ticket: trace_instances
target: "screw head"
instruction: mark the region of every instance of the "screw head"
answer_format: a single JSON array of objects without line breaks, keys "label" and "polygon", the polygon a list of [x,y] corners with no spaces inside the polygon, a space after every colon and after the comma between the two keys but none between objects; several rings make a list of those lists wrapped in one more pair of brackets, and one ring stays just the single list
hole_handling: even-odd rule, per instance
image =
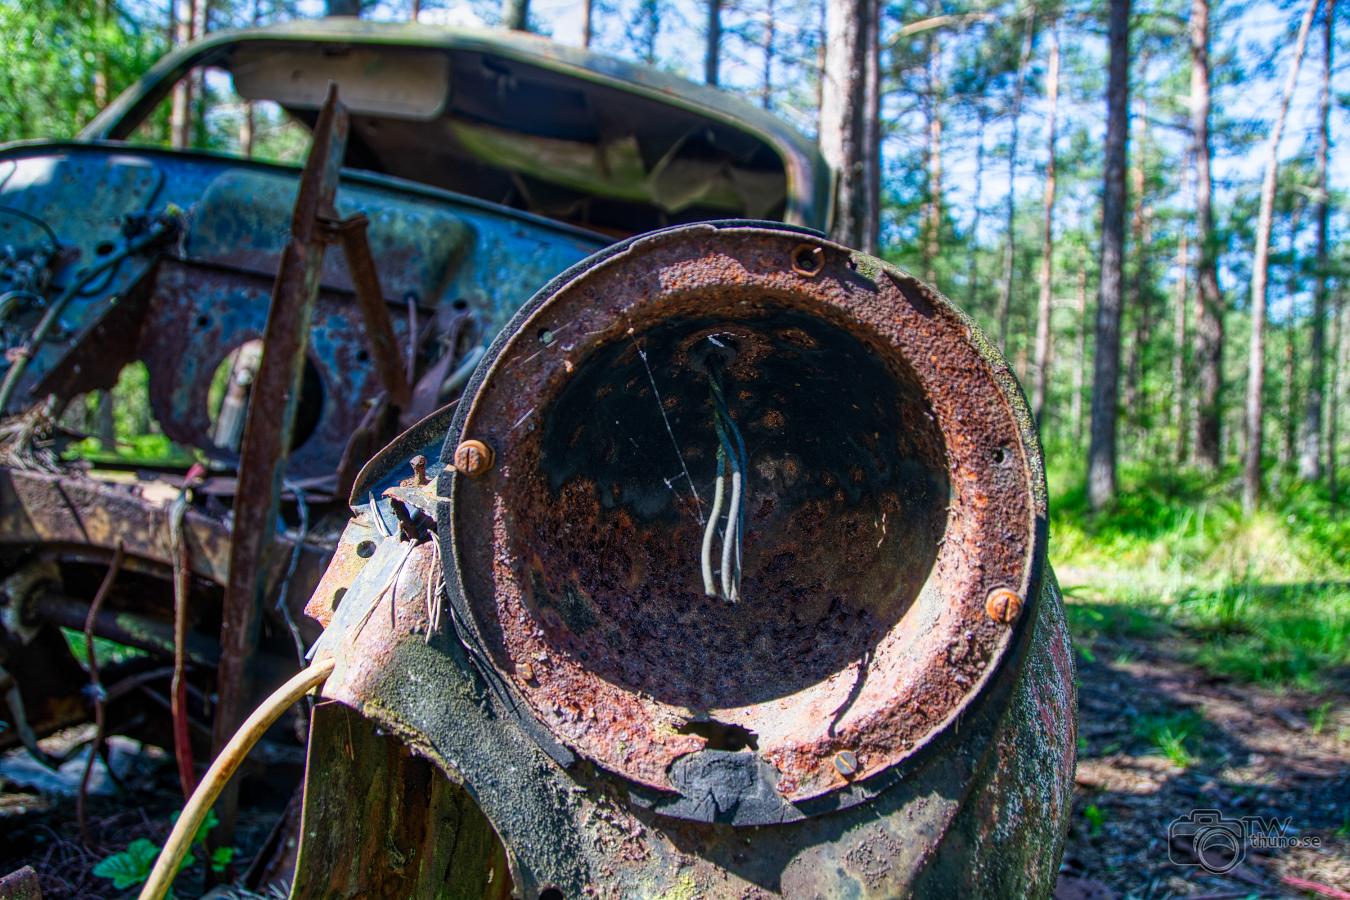
[{"label": "screw head", "polygon": [[486,444],[478,440],[468,440],[459,444],[454,455],[454,465],[456,470],[469,477],[475,477],[483,474],[491,468],[494,458],[494,453]]},{"label": "screw head", "polygon": [[1006,588],[1000,588],[991,591],[987,598],[985,607],[987,615],[995,621],[1001,624],[1009,625],[1016,621],[1021,614],[1024,604],[1022,597],[1013,590]]},{"label": "screw head", "polygon": [[850,750],[840,750],[834,757],[834,766],[839,773],[846,778],[850,778],[857,773],[859,766],[856,754]]}]

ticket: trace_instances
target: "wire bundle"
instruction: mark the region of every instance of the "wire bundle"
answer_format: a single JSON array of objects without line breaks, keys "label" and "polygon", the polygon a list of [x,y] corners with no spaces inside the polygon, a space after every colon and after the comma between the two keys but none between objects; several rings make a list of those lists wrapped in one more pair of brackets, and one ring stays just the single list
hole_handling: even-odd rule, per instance
[{"label": "wire bundle", "polygon": [[[743,438],[730,413],[720,376],[716,368],[709,366],[709,380],[714,409],[713,425],[719,441],[717,454],[718,470],[711,513],[706,524],[703,538],[701,562],[705,593],[734,603],[740,599],[742,567],[742,544],[745,522],[745,490],[748,480],[748,459]],[[719,529],[722,533],[720,590],[713,573],[712,550],[714,539]],[[731,484],[730,496],[725,520],[721,522],[723,505],[727,498],[726,484],[729,473]]]}]

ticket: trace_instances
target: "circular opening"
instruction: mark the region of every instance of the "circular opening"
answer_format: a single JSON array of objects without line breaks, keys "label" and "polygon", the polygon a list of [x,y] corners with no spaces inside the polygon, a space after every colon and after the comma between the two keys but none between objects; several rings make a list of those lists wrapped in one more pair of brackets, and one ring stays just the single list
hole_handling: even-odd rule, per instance
[{"label": "circular opening", "polygon": [[[214,372],[207,400],[212,439],[218,448],[237,453],[240,447],[252,384],[262,358],[263,342],[257,338],[244,343],[226,355]],[[322,377],[311,359],[306,358],[290,449],[295,450],[304,444],[317,429],[323,413],[324,393]]]},{"label": "circular opening", "polygon": [[564,900],[564,895],[562,891],[555,887],[549,887],[542,890],[539,895],[539,900]]},{"label": "circular opening", "polygon": [[691,710],[736,707],[787,696],[865,657],[913,604],[936,558],[946,517],[947,469],[940,435],[916,379],[899,358],[838,325],[789,308],[762,308],[751,317],[727,319],[679,315],[598,348],[579,364],[554,399],[539,410],[540,427],[519,482],[527,495],[515,500],[514,556],[530,569],[521,579],[550,644],[606,681]]},{"label": "circular opening", "polygon": [[824,251],[821,247],[809,244],[800,244],[793,250],[792,259],[793,268],[798,274],[806,276],[813,276],[820,273],[824,267]]}]

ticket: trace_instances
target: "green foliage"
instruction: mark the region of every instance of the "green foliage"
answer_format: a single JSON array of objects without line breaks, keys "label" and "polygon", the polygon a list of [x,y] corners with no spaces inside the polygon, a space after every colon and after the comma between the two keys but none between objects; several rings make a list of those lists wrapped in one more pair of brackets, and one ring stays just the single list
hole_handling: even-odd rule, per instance
[{"label": "green foliage", "polygon": [[130,843],[124,850],[110,855],[99,862],[91,871],[95,876],[112,880],[114,888],[124,890],[143,883],[148,879],[159,853],[160,848],[148,839],[138,838]]},{"label": "green foliage", "polygon": [[1172,639],[1184,646],[1189,659],[1214,673],[1243,682],[1311,689],[1327,687],[1327,674],[1350,664],[1350,518],[1332,506],[1323,489],[1299,485],[1271,498],[1269,508],[1250,515],[1242,511],[1233,473],[1203,474],[1187,470],[1136,465],[1124,467],[1120,500],[1110,511],[1089,513],[1080,480],[1066,464],[1053,492],[1051,557],[1065,586],[1070,624],[1082,652],[1103,635],[1136,640]]},{"label": "green foliage", "polygon": [[73,136],[109,100],[135,80],[164,50],[162,29],[143,26],[113,0],[4,0],[0,5],[0,87],[0,141],[34,138],[63,138]]},{"label": "green foliage", "polygon": [[[152,416],[149,397],[149,373],[143,362],[134,362],[123,369],[112,391],[114,444],[111,448],[103,446],[98,437],[89,437],[71,446],[66,453],[67,458],[87,460],[96,464],[113,462],[152,465],[188,466],[195,460],[191,453],[173,442],[160,431]],[[98,397],[91,394],[85,400],[86,422],[94,422],[97,414]]]},{"label": "green foliage", "polygon": [[1089,804],[1083,809],[1083,813],[1089,824],[1089,831],[1094,836],[1099,835],[1106,820],[1106,814],[1095,804]]},{"label": "green foliage", "polygon": [[[124,890],[144,883],[149,877],[161,848],[147,838],[139,838],[134,840],[122,851],[110,855],[99,862],[92,871],[95,876],[111,880],[115,889]],[[222,874],[238,852],[235,847],[221,847],[207,854],[204,844],[210,832],[220,823],[215,811],[210,809],[194,836],[191,847],[178,869],[179,873],[193,866],[200,855],[211,871]],[[170,821],[176,822],[179,814],[175,814]],[[168,896],[174,896],[171,889]]]},{"label": "green foliage", "polygon": [[1204,730],[1204,718],[1192,711],[1184,711],[1141,717],[1134,722],[1133,731],[1136,737],[1144,740],[1176,766],[1186,768],[1196,763],[1196,755],[1187,744],[1188,739],[1194,745]]}]

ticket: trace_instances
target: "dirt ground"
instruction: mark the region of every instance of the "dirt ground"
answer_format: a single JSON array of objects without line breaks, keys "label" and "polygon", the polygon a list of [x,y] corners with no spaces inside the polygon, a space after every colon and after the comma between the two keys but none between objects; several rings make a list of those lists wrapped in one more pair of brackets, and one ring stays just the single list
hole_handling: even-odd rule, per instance
[{"label": "dirt ground", "polygon": [[[1057,899],[1132,898],[1350,897],[1350,681],[1350,672],[1331,673],[1334,688],[1318,694],[1279,692],[1226,682],[1184,662],[1184,637],[1144,640],[1104,636],[1087,643],[1089,659],[1079,658],[1080,737],[1076,795]],[[1169,823],[1195,809],[1215,809],[1230,820],[1250,816],[1290,820],[1289,835],[1321,847],[1246,848],[1245,858],[1224,875],[1213,875],[1196,865],[1179,865],[1169,861]],[[1171,737],[1190,729],[1183,746],[1192,759],[1180,766],[1159,748],[1158,733]],[[1187,849],[1195,844],[1181,837],[1170,845],[1173,858],[1195,860]],[[1233,860],[1221,855],[1211,861],[1226,864]]]},{"label": "dirt ground", "polygon": [[[1079,658],[1081,720],[1077,788],[1057,899],[1186,897],[1219,898],[1342,896],[1325,890],[1350,891],[1350,676],[1339,672],[1334,689],[1318,694],[1270,691],[1223,682],[1182,661],[1184,646],[1175,638],[1149,641],[1101,635],[1084,645],[1090,658]],[[171,758],[154,753],[137,756],[122,774],[123,786],[90,799],[88,849],[81,842],[71,800],[8,784],[0,795],[0,874],[30,863],[38,870],[45,898],[127,896],[90,872],[99,861],[139,837],[161,842],[180,803]],[[1321,846],[1246,851],[1244,860],[1224,876],[1169,861],[1169,823],[1195,809],[1212,808],[1233,819],[1249,816],[1292,820],[1289,835]],[[237,843],[242,861],[261,845],[280,813],[285,792],[263,790],[246,797]],[[1158,734],[1182,734],[1186,765],[1180,765],[1159,749]],[[200,864],[178,888],[179,897],[199,896],[203,889]],[[1172,845],[1173,855],[1187,861],[1185,841]],[[1300,887],[1298,879],[1324,888],[1321,894]]]}]

